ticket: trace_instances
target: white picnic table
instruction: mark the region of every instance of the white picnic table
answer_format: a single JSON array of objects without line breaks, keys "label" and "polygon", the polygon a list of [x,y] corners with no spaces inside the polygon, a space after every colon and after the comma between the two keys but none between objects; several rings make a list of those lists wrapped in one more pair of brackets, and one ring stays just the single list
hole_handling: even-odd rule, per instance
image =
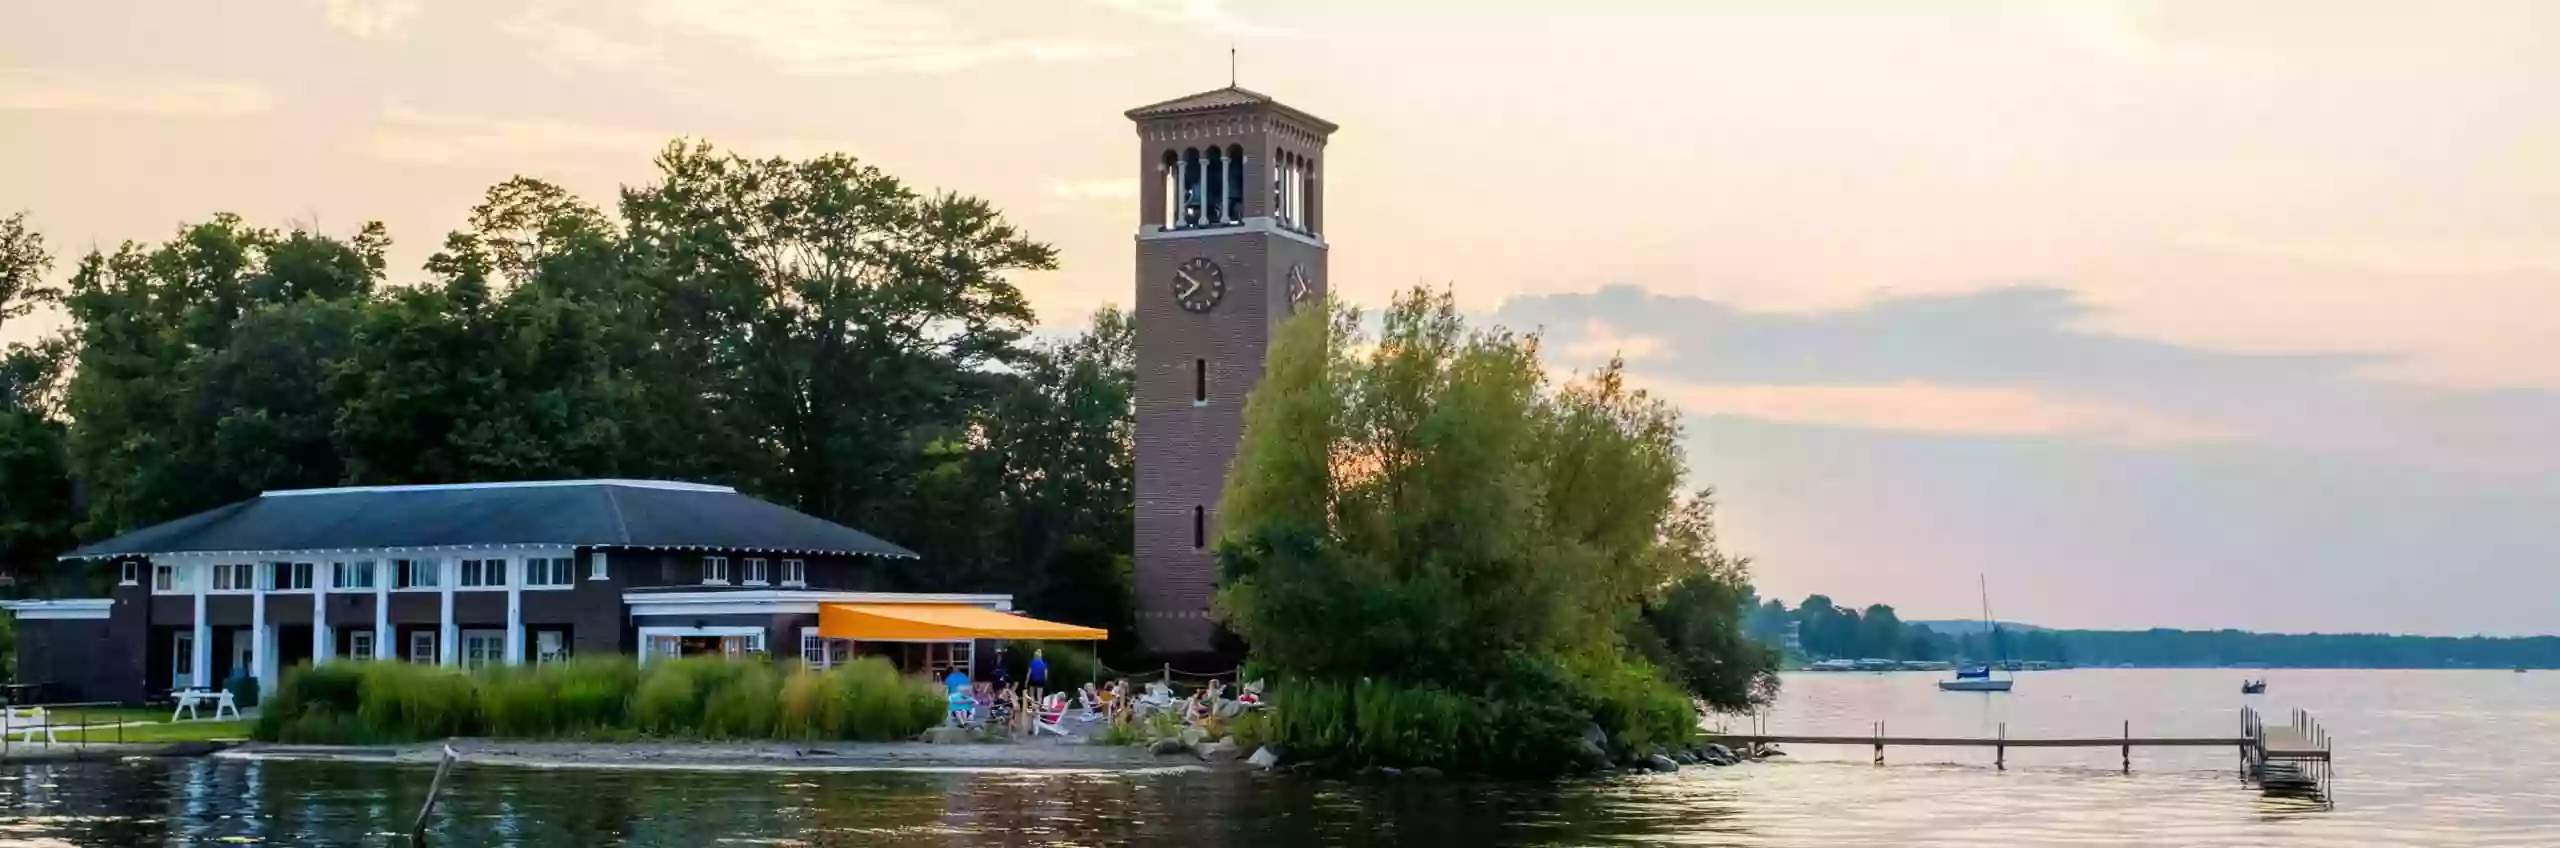
[{"label": "white picnic table", "polygon": [[210,702],[214,704],[216,712],[215,719],[220,720],[227,709],[234,719],[240,716],[234,695],[228,690],[192,689],[173,690],[172,697],[175,703],[171,718],[172,723],[178,721],[180,713],[184,713],[191,719],[200,717],[197,709],[200,704]]},{"label": "white picnic table", "polygon": [[14,733],[23,736],[22,741],[32,743],[37,732],[43,732],[46,742],[51,743],[56,741],[50,715],[46,707],[9,707],[0,713],[0,739]]}]

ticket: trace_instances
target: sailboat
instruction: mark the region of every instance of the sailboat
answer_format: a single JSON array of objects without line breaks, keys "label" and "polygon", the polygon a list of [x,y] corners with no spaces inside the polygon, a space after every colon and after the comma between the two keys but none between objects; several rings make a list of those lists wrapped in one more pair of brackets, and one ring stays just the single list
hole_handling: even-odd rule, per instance
[{"label": "sailboat", "polygon": [[[1954,679],[1939,681],[1937,685],[1942,691],[1965,692],[2009,692],[2013,686],[2014,678],[2003,679],[1993,677],[1993,666],[1975,666],[1958,669]],[[1990,640],[2001,656],[2002,664],[2006,665],[2005,648],[2001,646],[1997,628],[1990,616],[1987,599],[1987,580],[1978,576],[1981,586],[1983,622]]]}]

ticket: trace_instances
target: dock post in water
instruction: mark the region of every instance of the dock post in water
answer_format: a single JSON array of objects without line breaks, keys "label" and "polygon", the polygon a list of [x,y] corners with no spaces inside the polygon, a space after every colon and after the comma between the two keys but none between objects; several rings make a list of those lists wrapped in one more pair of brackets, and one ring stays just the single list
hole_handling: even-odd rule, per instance
[{"label": "dock post in water", "polygon": [[2129,719],[2124,720],[2123,731],[2124,744],[2121,750],[2122,760],[2122,770],[2124,774],[2130,775],[2130,751],[2131,747],[2130,724]]},{"label": "dock post in water", "polygon": [[449,744],[442,747],[442,757],[434,776],[427,796],[413,825],[410,845],[421,848],[425,845],[424,833],[432,810],[435,805],[442,786],[459,755]]},{"label": "dock post in water", "polygon": [[2000,722],[1998,729],[1998,740],[1995,750],[1995,770],[2005,771],[2006,729],[2006,722]]}]

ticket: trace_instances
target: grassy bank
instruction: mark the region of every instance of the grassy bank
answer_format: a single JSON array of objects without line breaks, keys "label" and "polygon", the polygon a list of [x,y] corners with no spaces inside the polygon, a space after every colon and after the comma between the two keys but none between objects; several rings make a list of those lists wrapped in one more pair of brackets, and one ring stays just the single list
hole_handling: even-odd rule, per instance
[{"label": "grassy bank", "polygon": [[888,740],[909,738],[940,721],[945,708],[940,689],[930,682],[903,677],[886,661],[871,657],[825,672],[778,668],[763,657],[737,660],[708,657],[658,661],[643,667],[617,655],[538,666],[492,668],[474,672],[396,662],[345,662],[295,669],[260,713],[255,738],[269,741],[329,744],[382,744],[462,736],[544,739],[709,739]]},{"label": "grassy bank", "polygon": [[1597,725],[1609,740],[1600,753],[1617,760],[1693,743],[1697,716],[1686,695],[1640,663],[1573,672],[1552,661],[1522,656],[1503,673],[1472,692],[1370,679],[1353,682],[1283,681],[1274,692],[1270,738],[1288,747],[1290,758],[1345,770],[1367,766],[1434,767],[1448,771],[1502,775],[1553,775],[1592,765],[1582,743],[1586,729]]}]

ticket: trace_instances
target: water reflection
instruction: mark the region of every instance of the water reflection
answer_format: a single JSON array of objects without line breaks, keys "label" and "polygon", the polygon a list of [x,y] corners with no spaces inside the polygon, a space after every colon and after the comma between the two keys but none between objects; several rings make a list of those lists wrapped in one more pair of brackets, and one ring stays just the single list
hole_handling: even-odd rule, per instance
[{"label": "water reflection", "polygon": [[[2346,753],[2338,810],[2262,796],[2239,785],[2229,752],[2178,749],[2136,754],[2134,775],[2117,774],[2116,752],[2012,751],[2008,771],[1993,771],[1987,754],[1959,749],[1889,752],[1890,766],[1870,766],[1864,749],[1797,750],[1800,761],[1566,784],[1311,781],[1228,773],[774,773],[559,771],[462,766],[429,825],[435,845],[844,846],[1127,845],[1145,846],[1458,845],[1473,847],[1614,843],[1754,846],[1837,845],[2547,846],[2560,827],[2560,788],[2546,779],[2560,752],[2548,704],[2560,702],[2560,685],[2442,675],[2292,672],[2283,681],[2294,703],[2322,709]],[[401,845],[433,772],[428,766],[192,760],[0,765],[0,848],[52,848],[65,845]],[[2208,733],[2229,722],[2226,673],[2030,674],[2031,691],[2009,699],[1937,698],[1925,676],[1793,680],[1776,722],[1788,731],[1856,727],[1882,713],[1910,732],[1958,732],[2006,721],[2015,733],[2119,725],[2125,715],[2165,733]]]}]

